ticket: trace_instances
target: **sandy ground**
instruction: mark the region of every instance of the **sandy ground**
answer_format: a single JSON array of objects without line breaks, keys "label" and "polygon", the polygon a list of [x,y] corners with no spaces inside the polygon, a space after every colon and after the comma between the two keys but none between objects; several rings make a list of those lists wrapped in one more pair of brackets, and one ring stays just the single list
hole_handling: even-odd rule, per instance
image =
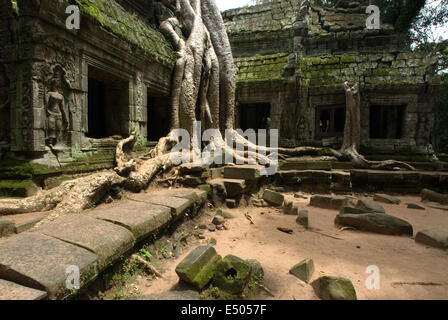
[{"label": "sandy ground", "polygon": [[[232,254],[245,259],[258,259],[265,270],[265,285],[275,294],[275,298],[263,294],[254,298],[288,300],[317,299],[311,287],[289,274],[290,268],[304,259],[313,258],[315,265],[313,280],[322,275],[341,276],[351,279],[357,291],[358,299],[366,300],[389,299],[439,299],[448,300],[448,255],[445,251],[416,244],[412,238],[380,235],[351,230],[339,231],[333,222],[338,211],[309,207],[307,199],[294,199],[293,194],[287,194],[285,198],[292,199],[300,204],[301,209],[309,209],[310,219],[310,227],[321,233],[339,238],[339,240],[308,231],[296,223],[296,217],[284,215],[279,209],[250,207],[228,210],[238,217],[230,221],[230,230],[211,232],[207,231],[205,240],[200,241],[205,244],[211,238],[217,239],[217,243],[215,247],[220,255]],[[399,197],[402,201],[402,205],[391,205],[383,204],[387,213],[409,221],[414,227],[414,234],[421,230],[435,228],[448,231],[448,211],[428,208],[424,211],[406,209],[406,203],[411,202],[421,204],[419,197]],[[192,245],[185,250],[178,260],[167,260],[164,267],[164,279],[150,280],[141,278],[137,283],[143,295],[163,292],[168,290],[179,282],[175,270],[176,265],[196,246]],[[380,271],[380,290],[367,290],[366,281],[370,274],[366,273],[367,266],[376,265]],[[290,235],[278,231],[276,227],[286,227],[294,230],[294,234]],[[202,222],[211,222],[213,212],[206,212],[201,218]],[[256,223],[251,225],[244,215],[247,211]]]}]

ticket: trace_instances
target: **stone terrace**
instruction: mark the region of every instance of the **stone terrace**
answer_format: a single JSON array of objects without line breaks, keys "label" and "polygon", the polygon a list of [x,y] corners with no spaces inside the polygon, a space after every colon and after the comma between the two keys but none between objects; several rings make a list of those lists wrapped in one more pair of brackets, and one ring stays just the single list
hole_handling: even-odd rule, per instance
[{"label": "stone terrace", "polygon": [[204,202],[207,196],[205,191],[190,189],[174,189],[148,194],[130,195],[131,199],[104,206],[81,214],[64,216],[41,226],[31,232],[24,232],[14,236],[0,240],[0,300],[64,299],[70,297],[74,292],[67,289],[67,268],[74,265],[80,269],[80,287],[84,288],[96,278],[109,266],[131,250],[136,243],[154,234],[179,219],[195,212]]}]

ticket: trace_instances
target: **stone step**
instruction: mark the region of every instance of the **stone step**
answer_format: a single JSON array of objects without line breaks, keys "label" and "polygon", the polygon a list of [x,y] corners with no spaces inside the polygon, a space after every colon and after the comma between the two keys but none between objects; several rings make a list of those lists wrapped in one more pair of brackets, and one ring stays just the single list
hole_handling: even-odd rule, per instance
[{"label": "stone step", "polygon": [[0,279],[0,300],[4,301],[5,300],[41,300],[47,298],[47,293],[44,291],[38,290],[23,286],[17,284],[12,282]]},{"label": "stone step", "polygon": [[11,215],[1,216],[0,219],[3,220],[7,220],[13,222],[15,227],[14,233],[21,233],[30,229],[43,219],[50,213],[47,212],[38,212],[34,213],[29,213],[25,214]]},{"label": "stone step", "polygon": [[92,217],[117,224],[126,228],[131,232],[137,241],[141,240],[167,225],[172,219],[170,208],[151,204],[142,202],[128,201],[130,200],[93,210],[88,213]]},{"label": "stone step", "polygon": [[135,245],[135,238],[129,230],[121,226],[86,215],[80,214],[64,215],[55,221],[45,224],[37,228],[35,232],[55,238],[78,246],[86,249],[96,254],[98,257],[99,268],[104,269]]},{"label": "stone step", "polygon": [[251,180],[255,180],[260,179],[262,175],[261,174],[260,172],[263,167],[259,165],[238,165],[234,166],[228,166],[224,167],[224,178],[227,179],[234,179]]},{"label": "stone step", "polygon": [[333,169],[331,161],[309,161],[292,160],[288,161],[280,162],[279,167],[280,170],[322,170],[329,171]]},{"label": "stone step", "polygon": [[129,197],[131,200],[143,202],[150,204],[162,206],[170,208],[173,218],[178,218],[184,214],[195,202],[189,199],[177,197],[169,196],[161,194],[152,194],[142,193],[140,194],[133,194]]},{"label": "stone step", "polygon": [[63,299],[71,295],[72,291],[67,288],[67,271],[69,267],[76,266],[80,272],[80,281],[81,287],[86,285],[98,275],[98,256],[88,250],[61,240],[34,232],[25,232],[0,241],[0,278],[6,280],[11,281],[20,285],[47,292],[50,299]]}]

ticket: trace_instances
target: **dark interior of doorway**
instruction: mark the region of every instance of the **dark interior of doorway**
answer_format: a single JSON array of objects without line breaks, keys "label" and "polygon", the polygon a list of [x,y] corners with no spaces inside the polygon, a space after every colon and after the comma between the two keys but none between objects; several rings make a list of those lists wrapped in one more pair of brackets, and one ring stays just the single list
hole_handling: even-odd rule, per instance
[{"label": "dark interior of doorway", "polygon": [[241,104],[239,107],[240,124],[240,128],[244,131],[248,129],[252,129],[256,130],[263,129],[270,129],[270,111],[271,107],[270,103],[258,103],[254,104]]},{"label": "dark interior of doorway", "polygon": [[150,95],[150,92],[148,92],[148,103],[147,107],[148,121],[148,141],[153,142],[157,142],[160,138],[165,137],[169,134],[170,128],[170,115],[171,101],[169,96]]},{"label": "dark interior of doorway", "polygon": [[403,136],[404,118],[406,106],[402,105],[398,106],[388,106],[374,105],[370,107],[370,138],[375,139],[401,139]]}]

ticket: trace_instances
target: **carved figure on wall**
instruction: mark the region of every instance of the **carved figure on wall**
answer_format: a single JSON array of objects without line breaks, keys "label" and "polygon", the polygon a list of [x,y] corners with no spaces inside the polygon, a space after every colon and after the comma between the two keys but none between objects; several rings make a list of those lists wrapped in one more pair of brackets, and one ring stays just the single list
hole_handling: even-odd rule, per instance
[{"label": "carved figure on wall", "polygon": [[47,95],[46,109],[47,121],[47,143],[50,147],[55,148],[59,146],[64,145],[64,133],[68,128],[68,119],[67,115],[65,111],[65,99],[61,92],[61,88],[59,82],[56,80],[52,80],[51,91]]}]

